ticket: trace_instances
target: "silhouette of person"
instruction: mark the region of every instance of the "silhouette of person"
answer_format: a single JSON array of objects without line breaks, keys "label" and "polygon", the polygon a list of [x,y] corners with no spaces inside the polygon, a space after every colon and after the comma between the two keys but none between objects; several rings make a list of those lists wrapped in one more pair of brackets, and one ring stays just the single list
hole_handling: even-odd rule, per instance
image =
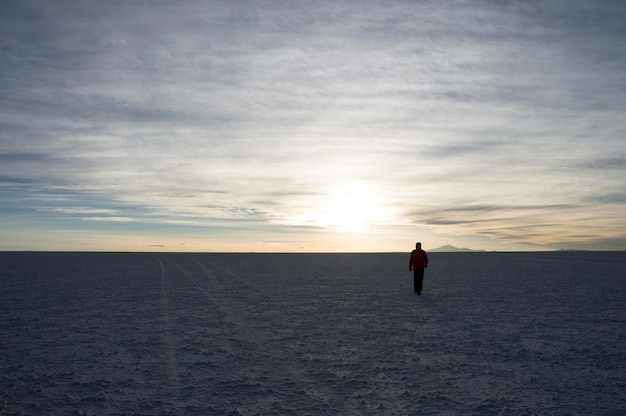
[{"label": "silhouette of person", "polygon": [[424,270],[428,265],[428,257],[425,251],[421,247],[421,243],[417,241],[416,245],[416,249],[411,252],[409,264],[409,271],[413,270],[414,276],[414,292],[421,296],[424,274]]}]

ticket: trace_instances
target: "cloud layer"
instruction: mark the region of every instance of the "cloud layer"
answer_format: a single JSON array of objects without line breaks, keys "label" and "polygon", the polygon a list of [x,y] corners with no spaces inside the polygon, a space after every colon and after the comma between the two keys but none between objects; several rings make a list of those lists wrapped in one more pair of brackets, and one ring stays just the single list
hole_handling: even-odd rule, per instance
[{"label": "cloud layer", "polygon": [[[34,236],[40,230],[72,230],[98,236],[103,222],[111,224],[106,239],[139,241],[156,234],[175,241],[195,232],[197,248],[217,248],[216,241],[230,241],[226,249],[250,249],[250,241],[280,242],[289,251],[306,246],[321,250],[328,231],[368,231],[360,250],[397,250],[415,235],[427,235],[431,240],[495,248],[579,246],[625,250],[625,203],[626,59],[625,6],[620,2],[377,2],[326,2],[296,5],[279,2],[188,2],[171,3],[69,2],[4,2],[0,7],[0,124],[0,182],[2,221]],[[348,249],[355,241],[332,234],[339,242],[328,249]],[[27,237],[17,248],[29,248]]]}]

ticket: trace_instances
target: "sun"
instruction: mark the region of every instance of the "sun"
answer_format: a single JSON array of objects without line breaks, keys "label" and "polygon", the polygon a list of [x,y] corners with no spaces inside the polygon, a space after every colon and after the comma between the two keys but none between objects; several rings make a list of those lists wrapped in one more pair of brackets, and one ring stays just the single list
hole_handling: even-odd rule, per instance
[{"label": "sun", "polygon": [[393,216],[391,207],[386,202],[384,193],[376,190],[371,184],[363,185],[352,184],[328,187],[325,191],[309,195],[297,203],[297,208],[293,210],[292,214],[285,218],[287,223],[294,225],[303,225],[319,227],[346,233],[361,233],[367,231],[373,224],[383,224],[389,222]]},{"label": "sun", "polygon": [[365,214],[370,201],[366,198],[359,195],[349,194],[347,195],[335,195],[324,200],[319,206],[318,221],[322,226],[350,231],[355,231],[365,228],[367,221],[367,217]]},{"label": "sun", "polygon": [[317,208],[317,212],[313,215],[315,223],[321,226],[349,232],[356,232],[366,230],[370,224],[384,221],[388,218],[388,214],[376,193],[364,187],[356,186],[350,187],[343,187],[335,189],[324,195]]}]

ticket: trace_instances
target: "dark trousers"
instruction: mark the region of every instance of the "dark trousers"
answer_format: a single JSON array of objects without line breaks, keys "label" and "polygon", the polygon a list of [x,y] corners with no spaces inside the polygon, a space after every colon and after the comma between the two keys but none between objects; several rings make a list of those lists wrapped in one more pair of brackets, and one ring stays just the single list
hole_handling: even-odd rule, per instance
[{"label": "dark trousers", "polygon": [[423,279],[424,275],[424,271],[423,269],[417,270],[419,269],[413,269],[414,275],[414,292],[416,293],[420,293],[422,289]]}]

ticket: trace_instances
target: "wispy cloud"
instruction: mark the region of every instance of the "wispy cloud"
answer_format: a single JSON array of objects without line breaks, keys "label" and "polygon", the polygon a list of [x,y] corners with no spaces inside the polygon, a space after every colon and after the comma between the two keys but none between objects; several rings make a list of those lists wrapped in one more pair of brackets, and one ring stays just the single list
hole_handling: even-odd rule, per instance
[{"label": "wispy cloud", "polygon": [[[30,214],[43,221],[78,222],[135,222],[169,227],[162,232],[177,233],[175,226],[248,228],[256,240],[232,233],[243,242],[265,241],[262,234],[279,232],[284,226],[317,239],[311,229],[349,217],[335,206],[342,204],[378,231],[386,224],[387,236],[429,232],[434,239],[488,237],[496,248],[499,241],[550,244],[572,241],[624,238],[624,160],[626,44],[623,26],[626,10],[620,2],[484,2],[480,3],[345,1],[310,4],[192,2],[150,4],[107,2],[77,4],[24,2],[0,5],[0,125],[0,190],[11,202],[0,206],[14,218]],[[314,246],[304,237],[292,246]]]}]

